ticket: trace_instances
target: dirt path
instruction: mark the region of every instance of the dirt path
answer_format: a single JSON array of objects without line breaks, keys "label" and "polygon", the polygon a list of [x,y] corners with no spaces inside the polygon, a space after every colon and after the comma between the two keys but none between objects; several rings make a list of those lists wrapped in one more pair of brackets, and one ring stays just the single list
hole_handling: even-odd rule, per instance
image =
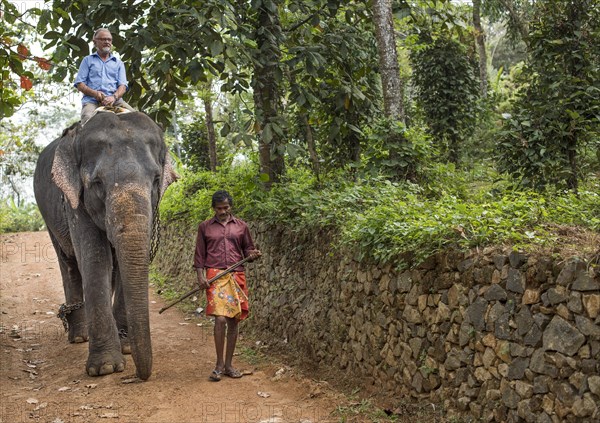
[{"label": "dirt path", "polygon": [[257,367],[237,355],[235,363],[239,369],[253,370],[253,374],[238,380],[225,379],[218,383],[210,382],[207,378],[214,365],[214,348],[209,320],[187,317],[175,308],[159,316],[158,311],[165,303],[152,292],[150,309],[154,364],[152,377],[144,383],[128,383],[134,376],[134,366],[130,355],[124,372],[96,378],[89,377],[85,372],[88,344],[69,344],[61,323],[55,315],[64,298],[57,260],[46,232],[4,235],[0,236],[1,249],[0,276],[0,390],[1,394],[0,421],[13,423],[22,422],[141,422],[145,423],[218,422],[298,422],[309,423],[339,421],[330,414],[336,407],[335,393],[322,389],[315,381],[303,379],[289,368],[275,376],[280,366],[264,364]]}]

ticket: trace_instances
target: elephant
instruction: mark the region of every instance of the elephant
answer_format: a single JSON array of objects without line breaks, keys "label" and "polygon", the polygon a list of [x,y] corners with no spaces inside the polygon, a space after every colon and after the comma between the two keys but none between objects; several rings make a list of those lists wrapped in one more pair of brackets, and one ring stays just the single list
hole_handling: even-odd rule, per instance
[{"label": "elephant", "polygon": [[50,143],[40,154],[34,174],[34,194],[58,258],[66,301],[65,308],[69,343],[90,342],[86,370],[89,376],[98,376],[123,371],[125,367],[124,353],[132,353],[138,379],[147,380],[152,374],[152,355],[148,299],[150,247],[155,219],[161,197],[168,186],[177,179],[160,127],[143,112],[119,113],[103,112],[97,114],[83,125],[77,123],[64,130],[62,136]]}]

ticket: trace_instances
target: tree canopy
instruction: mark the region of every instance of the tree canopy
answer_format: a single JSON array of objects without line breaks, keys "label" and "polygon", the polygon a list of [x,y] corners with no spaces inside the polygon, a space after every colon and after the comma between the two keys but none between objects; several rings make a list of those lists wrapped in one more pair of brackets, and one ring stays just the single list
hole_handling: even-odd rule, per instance
[{"label": "tree canopy", "polygon": [[[234,0],[183,1],[145,0],[108,3],[102,0],[54,1],[47,8],[18,11],[12,3],[2,0],[2,31],[0,58],[3,62],[2,113],[6,118],[24,102],[27,91],[48,76],[58,83],[69,86],[83,57],[91,53],[90,41],[96,28],[107,27],[113,34],[114,49],[126,64],[129,83],[127,101],[161,122],[174,136],[175,149],[191,167],[217,170],[240,155],[257,163],[257,177],[267,187],[285,181],[289,167],[308,167],[318,179],[343,168],[352,179],[373,174],[394,181],[426,182],[429,169],[450,164],[468,169],[477,164],[473,157],[514,178],[515,183],[540,189],[555,185],[576,191],[579,182],[598,172],[599,86],[599,4],[591,0],[574,1],[480,0],[472,4],[447,0],[354,1],[328,0],[254,0],[246,3]],[[27,43],[37,37],[42,39],[49,58],[32,56]],[[508,68],[494,68],[494,59],[513,45],[521,45],[519,54],[502,59]],[[200,92],[223,95],[218,103]],[[182,133],[176,123],[187,119],[186,125]],[[191,107],[194,113],[185,118],[180,114]]]}]

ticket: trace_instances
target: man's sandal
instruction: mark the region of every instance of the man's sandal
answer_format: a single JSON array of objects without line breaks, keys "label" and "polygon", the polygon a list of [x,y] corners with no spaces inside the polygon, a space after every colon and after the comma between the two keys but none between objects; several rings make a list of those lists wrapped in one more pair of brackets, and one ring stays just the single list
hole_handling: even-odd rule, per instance
[{"label": "man's sandal", "polygon": [[210,380],[216,382],[221,381],[221,376],[223,373],[224,372],[214,369],[216,370],[213,370],[209,377]]},{"label": "man's sandal", "polygon": [[223,373],[224,375],[229,377],[232,378],[240,378],[244,375],[242,373],[235,369],[230,369],[232,370],[224,370]]}]

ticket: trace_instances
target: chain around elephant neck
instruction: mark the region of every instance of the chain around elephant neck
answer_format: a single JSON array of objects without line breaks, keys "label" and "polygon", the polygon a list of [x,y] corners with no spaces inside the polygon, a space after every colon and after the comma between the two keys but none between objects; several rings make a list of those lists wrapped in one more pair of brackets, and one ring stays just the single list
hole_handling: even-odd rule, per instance
[{"label": "chain around elephant neck", "polygon": [[157,252],[159,246],[160,240],[160,224],[159,209],[159,205],[160,201],[157,201],[156,205],[154,209],[153,217],[152,232],[150,247],[150,263],[152,262]]}]

